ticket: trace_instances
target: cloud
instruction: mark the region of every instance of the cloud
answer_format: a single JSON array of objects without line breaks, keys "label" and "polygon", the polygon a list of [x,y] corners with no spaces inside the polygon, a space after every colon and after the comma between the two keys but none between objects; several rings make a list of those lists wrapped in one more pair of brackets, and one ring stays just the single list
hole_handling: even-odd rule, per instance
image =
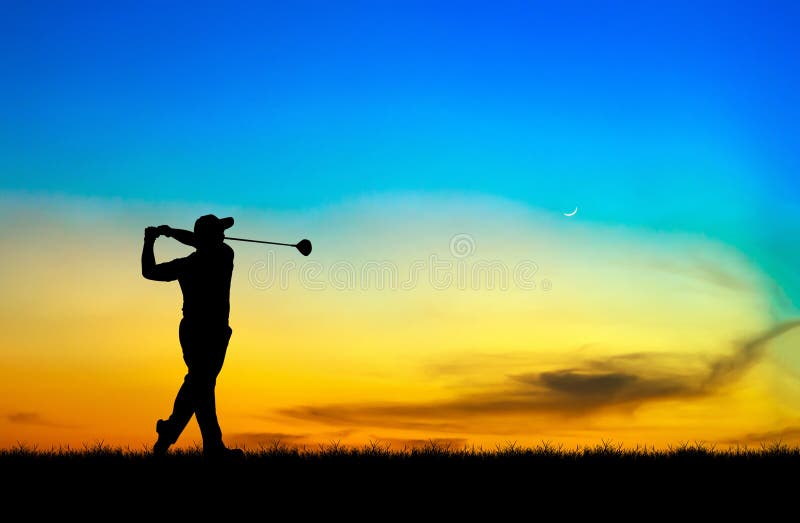
[{"label": "cloud", "polygon": [[346,425],[379,427],[430,432],[461,432],[467,429],[466,425],[454,419],[453,413],[446,412],[448,405],[430,404],[374,403],[335,404],[316,406],[312,405],[281,409],[279,413],[290,418],[308,420],[336,426]]},{"label": "cloud", "polygon": [[[699,255],[695,255],[684,259],[671,259],[659,258],[646,263],[654,269],[691,279],[706,282],[715,286],[736,292],[748,292],[753,290],[755,283],[752,274],[744,274],[741,267],[732,262],[730,257],[714,256],[713,261]],[[727,260],[726,264],[721,260]]]},{"label": "cloud", "polygon": [[226,436],[226,439],[236,445],[254,447],[271,447],[276,445],[290,447],[300,447],[318,444],[325,441],[336,441],[350,435],[352,431],[348,430],[339,430],[341,431],[325,432],[311,434],[305,433],[298,434],[275,432],[258,432],[236,433]]},{"label": "cloud", "polygon": [[38,412],[17,412],[15,413],[11,413],[6,416],[7,421],[11,423],[27,425],[31,425],[49,427],[69,428],[71,426],[53,422],[44,418]]},{"label": "cloud", "polygon": [[438,448],[459,449],[463,448],[467,445],[468,440],[464,438],[430,438],[426,439],[416,438],[407,438],[385,437],[370,435],[370,439],[380,445],[386,445],[394,449],[417,449],[434,447]]},{"label": "cloud", "polygon": [[787,443],[800,441],[800,425],[791,425],[778,430],[745,434],[740,438],[728,440],[727,443],[736,444],[750,444],[754,443],[758,444],[763,443],[767,444],[777,442]]},{"label": "cloud", "polygon": [[[340,430],[335,431],[307,433],[258,432],[236,433],[226,436],[226,440],[236,445],[248,447],[264,447],[269,448],[275,446],[294,448],[315,447],[326,442],[335,442],[353,435],[353,430]],[[380,446],[388,446],[394,449],[402,449],[423,448],[431,446],[453,448],[462,448],[467,444],[467,440],[463,438],[430,438],[424,439],[412,438],[385,437],[378,435],[370,434],[367,440]]]},{"label": "cloud", "polygon": [[540,414],[575,416],[585,415],[604,409],[621,408],[632,409],[648,402],[706,396],[737,380],[762,357],[770,341],[792,329],[800,327],[800,319],[778,325],[738,345],[732,353],[718,358],[692,372],[678,372],[670,360],[674,355],[635,353],[584,362],[582,366],[507,376],[505,381],[479,393],[463,393],[450,400],[422,403],[360,403],[297,407],[281,410],[282,414],[289,417],[335,425],[367,426],[447,432],[464,431],[470,419],[503,415],[533,416]]},{"label": "cloud", "polygon": [[718,359],[711,364],[709,373],[703,384],[704,387],[713,388],[734,380],[751,367],[761,358],[767,346],[769,341],[799,326],[800,320],[795,320],[782,323],[742,344],[733,354]]},{"label": "cloud", "polygon": [[585,369],[570,369],[515,376],[511,377],[527,387],[530,392],[548,399],[550,409],[573,413],[592,410],[607,406],[637,403],[649,400],[679,396],[688,393],[688,388],[685,379],[679,376],[659,377],[638,375],[633,373],[617,371],[611,372],[599,371],[590,365]]}]

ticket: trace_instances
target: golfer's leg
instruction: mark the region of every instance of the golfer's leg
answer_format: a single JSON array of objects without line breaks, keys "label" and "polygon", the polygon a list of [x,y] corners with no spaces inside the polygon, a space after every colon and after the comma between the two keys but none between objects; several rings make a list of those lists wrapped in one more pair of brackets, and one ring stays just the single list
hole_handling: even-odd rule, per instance
[{"label": "golfer's leg", "polygon": [[173,411],[169,418],[162,424],[160,425],[159,434],[164,436],[170,444],[175,443],[194,413],[194,409],[195,401],[193,397],[193,380],[191,370],[186,376],[182,385],[179,390],[174,402]]},{"label": "golfer's leg", "polygon": [[231,329],[227,328],[220,333],[220,338],[208,346],[206,363],[204,379],[201,387],[198,387],[197,403],[195,405],[195,411],[204,441],[204,449],[210,451],[223,448],[222,435],[216,412],[215,392],[216,380],[224,362],[227,346],[231,333]]},{"label": "golfer's leg", "polygon": [[179,328],[179,340],[183,351],[183,355],[188,371],[175,399],[172,413],[166,421],[159,420],[157,427],[159,438],[169,445],[175,443],[193,415],[195,402],[193,381],[195,372],[193,371],[194,363],[193,349],[195,342],[187,323],[182,319]]},{"label": "golfer's leg", "polygon": [[194,398],[195,402],[195,409],[194,409],[201,432],[203,440],[204,452],[214,451],[223,447],[221,430],[217,418],[215,402],[215,386],[216,376],[212,374],[208,374],[194,383],[196,394]]}]

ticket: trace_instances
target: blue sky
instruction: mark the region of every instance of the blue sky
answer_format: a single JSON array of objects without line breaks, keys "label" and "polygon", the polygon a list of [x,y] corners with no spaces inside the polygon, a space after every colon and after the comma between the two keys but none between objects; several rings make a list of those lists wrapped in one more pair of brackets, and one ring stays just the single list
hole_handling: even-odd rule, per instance
[{"label": "blue sky", "polygon": [[734,245],[758,260],[793,292],[797,288],[798,178],[798,8],[795,2],[337,2],[232,3],[88,2],[62,3],[8,2],[0,22],[0,189],[166,202],[205,202],[275,209],[309,208],[366,194],[394,192],[475,193],[509,198],[558,213],[580,206],[582,219],[641,227],[702,233]]}]

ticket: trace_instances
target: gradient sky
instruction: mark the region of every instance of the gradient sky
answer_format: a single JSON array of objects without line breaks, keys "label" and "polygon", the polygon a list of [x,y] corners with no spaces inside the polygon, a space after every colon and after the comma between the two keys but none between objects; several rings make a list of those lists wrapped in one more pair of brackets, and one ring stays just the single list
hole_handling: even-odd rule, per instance
[{"label": "gradient sky", "polygon": [[[135,446],[151,442],[153,421],[166,415],[183,372],[176,332],[181,307],[178,286],[147,282],[138,274],[142,227],[164,223],[189,228],[199,214],[234,215],[236,235],[289,241],[308,236],[315,244],[312,258],[237,244],[231,320],[234,335],[217,392],[226,439],[242,443],[385,440],[398,445],[431,438],[486,444],[508,440],[589,443],[611,438],[634,444],[699,439],[727,442],[800,439],[800,333],[792,331],[800,297],[800,161],[800,51],[796,34],[800,13],[796,2],[597,2],[264,2],[244,3],[116,2],[5,2],[0,19],[0,194],[3,299],[0,318],[0,446],[22,441],[52,445],[98,440]],[[468,272],[493,261],[512,269],[535,262],[534,289],[491,288],[487,280],[458,288],[458,267]],[[419,280],[403,289],[379,288],[363,271],[378,261],[406,282],[416,261],[427,263]],[[445,290],[429,279],[431,256],[451,264],[455,281]],[[265,285],[268,263],[291,271],[286,285]],[[333,267],[353,272],[356,289],[341,289],[333,281]],[[164,260],[190,252],[159,239],[156,258]],[[304,262],[320,263],[315,286],[300,280]],[[194,427],[181,442],[199,439]]]}]

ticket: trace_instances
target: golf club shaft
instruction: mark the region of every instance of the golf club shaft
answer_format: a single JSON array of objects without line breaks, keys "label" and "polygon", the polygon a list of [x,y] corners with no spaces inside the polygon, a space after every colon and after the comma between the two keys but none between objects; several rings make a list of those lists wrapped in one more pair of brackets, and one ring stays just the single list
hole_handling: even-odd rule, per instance
[{"label": "golf club shaft", "polygon": [[276,242],[247,239],[242,238],[228,237],[226,235],[225,240],[231,240],[247,242],[266,244],[278,245],[296,247],[296,244],[292,244]]}]

